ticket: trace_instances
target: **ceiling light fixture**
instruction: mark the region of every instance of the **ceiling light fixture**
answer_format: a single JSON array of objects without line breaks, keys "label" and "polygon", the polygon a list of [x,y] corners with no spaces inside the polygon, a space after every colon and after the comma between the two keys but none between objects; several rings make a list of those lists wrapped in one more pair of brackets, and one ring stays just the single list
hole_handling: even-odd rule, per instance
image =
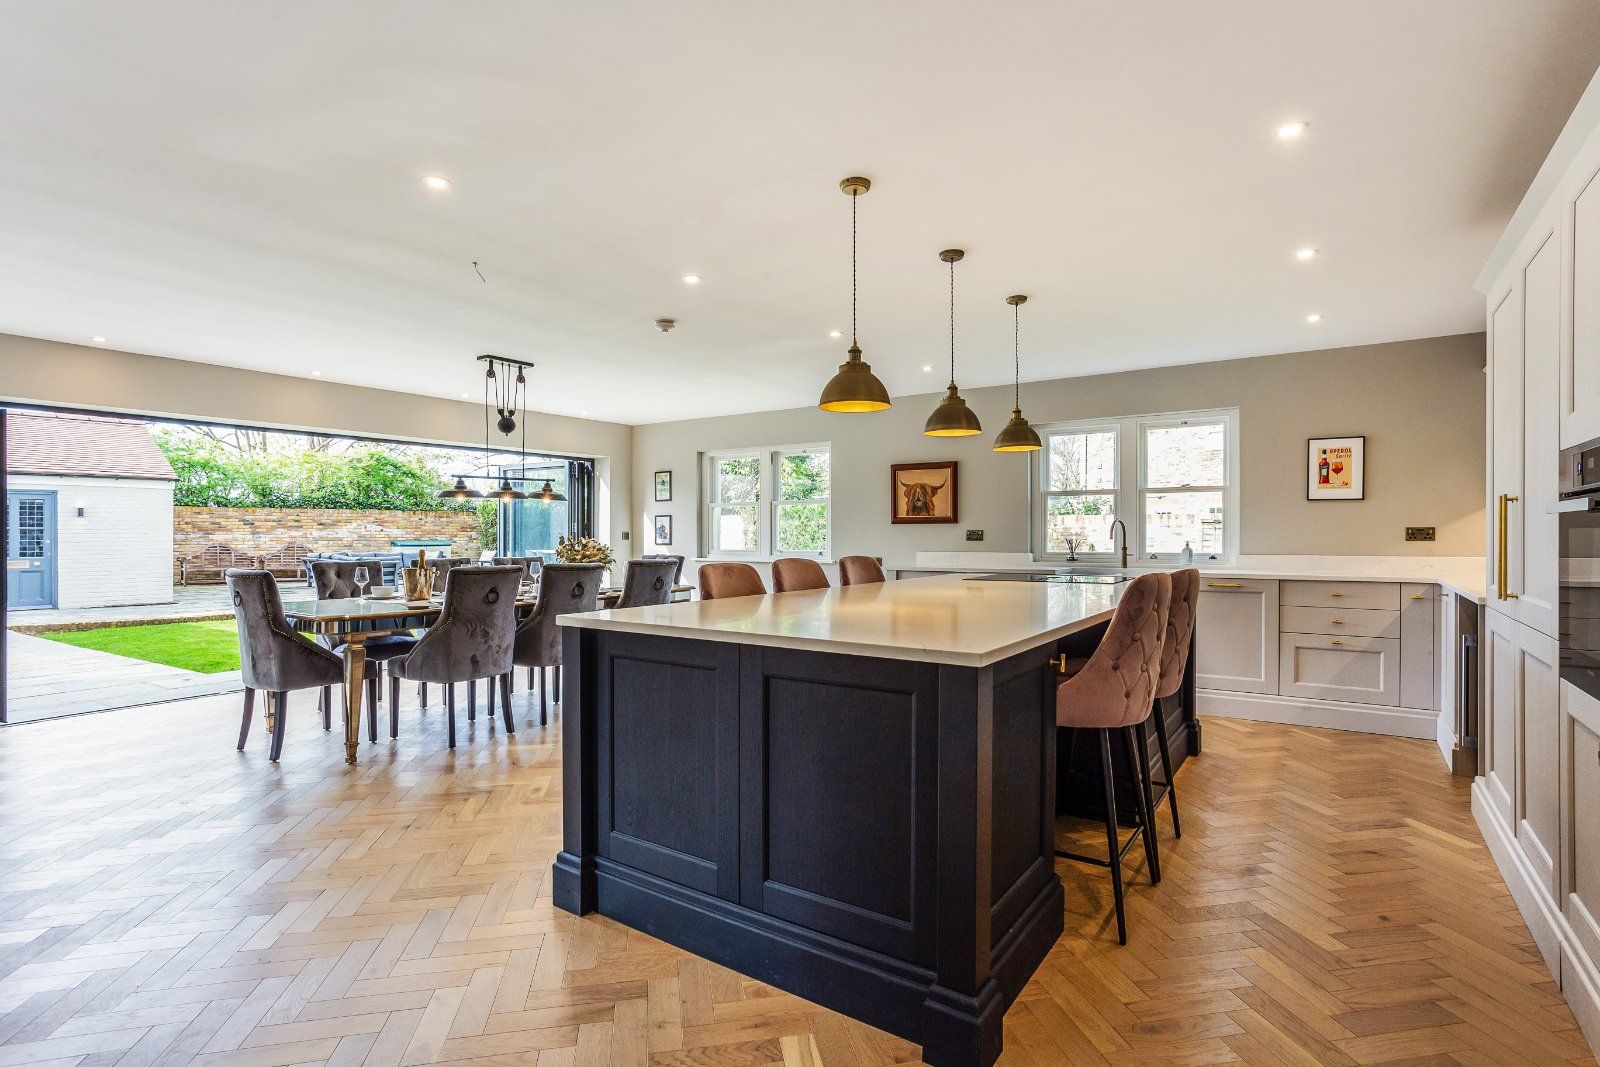
[{"label": "ceiling light fixture", "polygon": [[852,176],[841,180],[840,189],[851,198],[852,320],[852,344],[848,350],[847,359],[824,387],[818,405],[821,410],[840,412],[872,412],[888,409],[891,405],[886,388],[862,359],[857,334],[857,199],[871,188],[871,182],[864,177]]},{"label": "ceiling light fixture", "polygon": [[836,330],[831,330],[828,335],[832,339],[837,339],[842,338],[842,331]]},{"label": "ceiling light fixture", "polygon": [[1322,322],[1323,316],[1319,313],[1311,313],[1305,316],[1305,321],[1310,324],[1316,324]]},{"label": "ceiling light fixture", "polygon": [[423,178],[423,184],[432,191],[449,191],[452,187],[452,182],[448,179],[442,176],[436,175],[428,175]]},{"label": "ceiling light fixture", "polygon": [[1300,261],[1309,261],[1315,258],[1319,253],[1318,249],[1311,247],[1304,247],[1299,249],[1295,253],[1295,258]]},{"label": "ceiling light fixture", "polygon": [[313,370],[310,374],[314,377],[321,377],[322,373],[320,370]]},{"label": "ceiling light fixture", "polygon": [[91,343],[98,345],[102,345],[108,342],[104,336],[94,336],[90,338]]},{"label": "ceiling light fixture", "polygon": [[965,437],[980,434],[982,430],[979,419],[959,394],[955,378],[955,264],[965,257],[962,249],[947,249],[939,252],[939,258],[949,265],[949,343],[950,377],[947,393],[925,423],[924,435],[934,437]]},{"label": "ceiling light fixture", "polygon": [[[526,464],[526,370],[534,368],[532,363],[486,354],[477,358],[486,364],[484,379],[484,453],[493,454],[490,445],[489,414],[492,404],[497,416],[495,427],[503,435],[508,437],[517,431],[521,413],[521,444],[519,455],[522,464]],[[467,487],[465,479],[496,481],[493,475],[457,475],[454,486],[438,493],[440,499],[455,501],[487,498],[509,503],[529,496],[513,487],[508,470],[501,468],[497,488],[485,495]]]},{"label": "ceiling light fixture", "polygon": [[1027,301],[1028,296],[1019,294],[1007,297],[1005,301],[1013,307],[1014,315],[1014,408],[1012,417],[995,439],[993,450],[997,452],[1028,452],[1042,449],[1042,441],[1037,433],[1023,416],[1020,406],[1020,306]]},{"label": "ceiling light fixture", "polygon": [[1280,125],[1275,133],[1280,140],[1294,140],[1306,133],[1309,128],[1309,122],[1298,120]]},{"label": "ceiling light fixture", "polygon": [[683,284],[684,283],[691,286],[700,284],[702,280],[701,276],[694,274],[687,274],[682,277]]}]

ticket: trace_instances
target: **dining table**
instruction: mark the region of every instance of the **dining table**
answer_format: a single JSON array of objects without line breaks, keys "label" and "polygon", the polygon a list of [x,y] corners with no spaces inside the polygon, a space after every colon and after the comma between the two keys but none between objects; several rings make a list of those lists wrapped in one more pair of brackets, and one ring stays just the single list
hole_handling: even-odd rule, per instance
[{"label": "dining table", "polygon": [[[342,646],[346,764],[357,764],[366,664],[366,643],[376,638],[426,629],[436,622],[442,611],[443,594],[436,594],[425,601],[409,601],[401,597],[366,597],[292,600],[284,603],[285,616],[297,631],[326,639],[333,645]],[[524,583],[515,605],[518,624],[530,615],[538,602],[534,586]],[[613,607],[620,599],[623,591],[620,586],[602,587],[598,597],[600,608]],[[671,597],[678,600],[693,589],[690,585],[674,584]]]}]

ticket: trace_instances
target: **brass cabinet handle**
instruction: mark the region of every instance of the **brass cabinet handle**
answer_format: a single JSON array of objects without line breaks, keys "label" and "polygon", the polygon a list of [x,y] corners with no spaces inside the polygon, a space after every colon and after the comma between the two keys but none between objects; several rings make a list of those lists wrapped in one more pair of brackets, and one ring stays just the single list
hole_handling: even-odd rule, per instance
[{"label": "brass cabinet handle", "polygon": [[1335,618],[1335,619],[1330,620],[1331,624],[1336,625],[1345,625],[1344,620]]},{"label": "brass cabinet handle", "polygon": [[1243,588],[1243,582],[1217,582],[1213,581],[1207,583],[1209,588]]},{"label": "brass cabinet handle", "polygon": [[1424,599],[1424,595],[1420,593],[1416,593],[1411,596],[1411,599],[1415,601]]},{"label": "brass cabinet handle", "polygon": [[1342,592],[1331,592],[1330,596],[1337,598],[1345,596]]},{"label": "brass cabinet handle", "polygon": [[1341,646],[1345,643],[1339,639],[1333,639],[1331,644],[1337,646]]},{"label": "brass cabinet handle", "polygon": [[1507,547],[1509,524],[1509,504],[1519,501],[1517,495],[1501,494],[1498,499],[1497,518],[1497,597],[1502,600],[1517,599],[1517,594],[1508,591],[1509,577],[1509,557]]}]

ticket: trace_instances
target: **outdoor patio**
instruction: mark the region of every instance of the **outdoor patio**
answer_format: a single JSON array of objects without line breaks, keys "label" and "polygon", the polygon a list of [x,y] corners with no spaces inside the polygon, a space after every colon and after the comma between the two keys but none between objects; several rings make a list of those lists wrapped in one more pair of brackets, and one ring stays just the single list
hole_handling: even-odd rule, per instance
[{"label": "outdoor patio", "polygon": [[228,692],[242,689],[239,671],[205,674],[72,646],[10,631],[5,635],[9,677],[7,700],[8,723],[14,724]]},{"label": "outdoor patio", "polygon": [[[172,603],[73,609],[38,609],[12,613],[9,618],[10,630],[24,634],[67,628],[113,625],[135,622],[168,622],[233,616],[233,605],[224,584],[174,586]],[[285,603],[299,599],[315,599],[315,593],[302,579],[279,580],[280,593]]]}]

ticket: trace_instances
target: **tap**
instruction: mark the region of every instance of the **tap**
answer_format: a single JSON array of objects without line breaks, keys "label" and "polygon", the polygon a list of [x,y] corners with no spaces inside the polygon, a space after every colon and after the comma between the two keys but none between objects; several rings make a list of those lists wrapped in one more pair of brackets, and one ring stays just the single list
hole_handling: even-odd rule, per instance
[{"label": "tap", "polygon": [[1117,545],[1116,534],[1119,527],[1122,533],[1121,566],[1125,570],[1128,566],[1127,529],[1122,519],[1118,518],[1112,522],[1111,531],[1113,549]]}]

